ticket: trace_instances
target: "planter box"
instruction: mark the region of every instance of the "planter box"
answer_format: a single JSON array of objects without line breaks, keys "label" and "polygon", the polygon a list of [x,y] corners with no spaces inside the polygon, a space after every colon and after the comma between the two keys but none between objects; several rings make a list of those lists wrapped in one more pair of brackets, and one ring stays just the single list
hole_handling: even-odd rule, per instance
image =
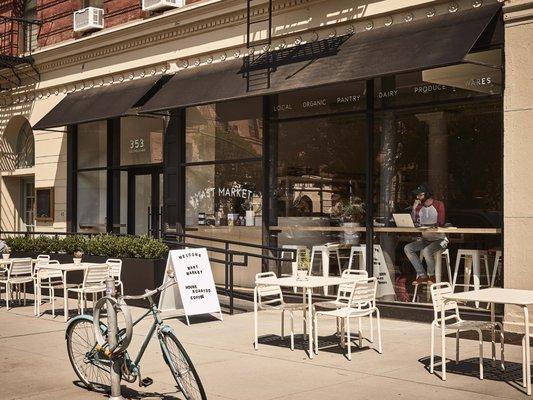
[{"label": "planter box", "polygon": [[[121,277],[124,287],[124,295],[136,295],[143,294],[145,289],[152,290],[159,286],[163,281],[166,263],[166,260],[160,259],[150,259],[124,258],[123,261]],[[82,283],[83,279],[83,271],[73,271],[68,274],[68,283]],[[72,263],[73,259],[72,255],[62,254],[50,254],[50,258],[61,263]],[[86,262],[104,263],[109,258],[98,256],[84,255],[81,261]],[[36,258],[39,253],[27,252],[12,252],[10,257],[27,257]],[[147,306],[148,302],[144,300],[139,301],[128,301],[128,304],[143,306]],[[75,297],[73,293],[70,297]]]}]

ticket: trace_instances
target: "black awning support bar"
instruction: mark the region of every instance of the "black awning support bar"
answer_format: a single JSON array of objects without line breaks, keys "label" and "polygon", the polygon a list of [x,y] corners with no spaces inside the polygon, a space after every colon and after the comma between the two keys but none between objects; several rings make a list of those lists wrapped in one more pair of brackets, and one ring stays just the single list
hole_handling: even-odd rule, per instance
[{"label": "black awning support bar", "polygon": [[0,78],[4,79],[12,84],[16,86],[18,86],[17,82],[14,81],[8,77],[4,75],[0,74]]},{"label": "black awning support bar", "polygon": [[41,131],[53,132],[58,133],[67,133],[67,131],[65,130],[60,130],[54,129],[47,128],[43,129],[38,129]]},{"label": "black awning support bar", "polygon": [[465,60],[464,61],[465,63],[470,64],[482,66],[490,68],[499,70],[503,70],[503,65],[496,65],[479,61]]}]

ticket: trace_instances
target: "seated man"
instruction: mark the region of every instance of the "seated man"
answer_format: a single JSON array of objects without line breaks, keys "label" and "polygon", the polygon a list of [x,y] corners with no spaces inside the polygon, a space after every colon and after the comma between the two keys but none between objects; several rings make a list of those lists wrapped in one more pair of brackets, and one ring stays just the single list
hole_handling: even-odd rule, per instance
[{"label": "seated man", "polygon": [[[404,248],[405,253],[416,271],[417,277],[413,284],[428,283],[435,283],[435,253],[448,247],[448,240],[445,234],[428,231],[423,231],[421,237],[416,240],[406,245]],[[443,226],[445,222],[445,208],[443,202],[434,199],[431,189],[425,184],[421,184],[412,192],[416,197],[412,210],[412,217],[416,226],[423,227],[436,227]],[[427,274],[422,263],[421,258],[425,259],[427,266]],[[420,251],[420,256],[416,253]]]}]

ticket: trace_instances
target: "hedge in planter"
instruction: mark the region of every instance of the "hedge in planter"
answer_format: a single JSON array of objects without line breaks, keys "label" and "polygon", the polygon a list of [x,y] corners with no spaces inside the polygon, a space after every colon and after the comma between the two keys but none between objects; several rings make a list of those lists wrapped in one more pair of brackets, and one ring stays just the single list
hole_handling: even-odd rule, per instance
[{"label": "hedge in planter", "polygon": [[168,246],[164,244],[161,240],[150,238],[146,236],[118,236],[106,234],[101,234],[90,237],[79,235],[70,235],[63,238],[46,236],[30,237],[9,237],[5,239],[12,252],[29,252],[50,254],[51,253],[61,253],[72,254],[76,251],[81,251],[86,255],[91,255],[112,258],[126,258],[159,259],[166,258],[168,251]]}]

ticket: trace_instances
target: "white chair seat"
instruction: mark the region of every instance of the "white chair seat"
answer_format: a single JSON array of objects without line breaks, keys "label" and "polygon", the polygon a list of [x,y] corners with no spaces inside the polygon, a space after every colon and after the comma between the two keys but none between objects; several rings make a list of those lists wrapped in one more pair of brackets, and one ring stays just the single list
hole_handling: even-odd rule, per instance
[{"label": "white chair seat", "polygon": [[367,316],[371,314],[375,311],[375,308],[369,308],[361,309],[349,307],[342,307],[344,308],[339,308],[335,310],[325,311],[316,311],[316,314],[325,315],[329,316],[342,318],[353,317],[360,317]]},{"label": "white chair seat", "polygon": [[[13,277],[9,279],[9,282],[12,284],[20,284],[33,282],[33,277],[29,276],[24,276],[26,277]],[[0,283],[7,283],[7,279],[2,279],[1,278]]]},{"label": "white chair seat", "polygon": [[106,290],[106,286],[104,285],[90,285],[92,286],[79,287],[75,287],[68,290],[79,293],[90,293],[101,292]]},{"label": "white chair seat", "polygon": [[337,300],[334,300],[330,301],[326,301],[314,303],[313,306],[315,310],[319,308],[326,309],[336,309],[341,307],[345,307],[348,303],[346,301],[342,302]]}]

